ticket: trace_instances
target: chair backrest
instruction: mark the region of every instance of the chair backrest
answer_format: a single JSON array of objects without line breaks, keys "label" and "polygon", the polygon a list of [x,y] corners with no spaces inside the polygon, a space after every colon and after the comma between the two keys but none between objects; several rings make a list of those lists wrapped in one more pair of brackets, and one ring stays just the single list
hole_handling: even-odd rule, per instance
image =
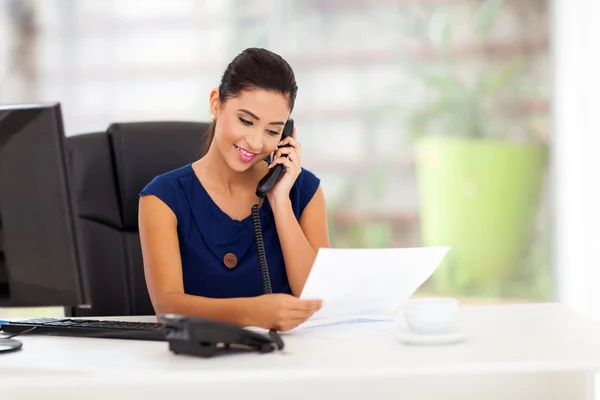
[{"label": "chair backrest", "polygon": [[76,201],[79,209],[79,221],[82,238],[84,256],[90,280],[92,307],[88,308],[66,309],[66,315],[72,316],[148,315],[155,314],[146,287],[137,221],[139,193],[143,187],[158,175],[197,160],[204,144],[209,123],[197,122],[139,122],[135,123],[117,123],[110,125],[106,132],[90,133],[67,137]]}]

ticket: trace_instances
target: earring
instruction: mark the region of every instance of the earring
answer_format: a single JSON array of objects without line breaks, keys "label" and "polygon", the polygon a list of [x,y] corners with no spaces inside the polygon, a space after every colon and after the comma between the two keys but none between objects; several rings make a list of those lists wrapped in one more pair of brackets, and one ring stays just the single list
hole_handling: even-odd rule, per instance
[{"label": "earring", "polygon": [[214,114],[211,114],[211,117],[214,121],[215,117]]}]

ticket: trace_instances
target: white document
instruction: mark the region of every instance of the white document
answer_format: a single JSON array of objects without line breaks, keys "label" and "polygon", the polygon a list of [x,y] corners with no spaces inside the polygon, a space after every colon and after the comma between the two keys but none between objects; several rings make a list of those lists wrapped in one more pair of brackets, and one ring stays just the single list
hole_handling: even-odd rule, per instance
[{"label": "white document", "polygon": [[305,299],[323,299],[323,306],[304,324],[317,320],[329,321],[350,319],[362,315],[395,315],[400,307],[434,272],[448,251],[450,247],[421,247],[415,248],[351,249],[327,248],[320,248],[300,298]]}]

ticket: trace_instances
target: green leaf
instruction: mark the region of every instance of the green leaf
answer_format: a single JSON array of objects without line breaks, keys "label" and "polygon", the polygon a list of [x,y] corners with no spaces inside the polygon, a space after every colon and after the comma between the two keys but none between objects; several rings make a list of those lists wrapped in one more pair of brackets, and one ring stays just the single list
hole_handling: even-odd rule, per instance
[{"label": "green leaf", "polygon": [[436,101],[429,104],[412,113],[408,118],[407,124],[410,128],[411,133],[410,138],[414,140],[418,137],[429,134],[429,125],[434,124],[439,128],[441,126],[445,136],[459,136],[472,135],[472,117],[469,111],[470,105],[460,96],[447,96],[440,98]]},{"label": "green leaf", "polygon": [[400,29],[403,35],[409,38],[416,40],[420,42],[425,42],[428,40],[427,23],[427,15],[424,13],[407,13],[401,12],[402,22]]},{"label": "green leaf", "polygon": [[479,95],[484,96],[496,95],[505,89],[512,87],[521,75],[520,74],[523,70],[523,64],[519,61],[514,61],[488,72],[482,74],[476,84],[475,92]]},{"label": "green leaf", "polygon": [[371,175],[371,192],[373,196],[373,200],[380,201],[385,194],[388,178],[388,170],[382,165],[377,165],[374,169]]},{"label": "green leaf", "polygon": [[428,68],[411,68],[412,75],[418,79],[428,90],[429,101],[425,101],[408,116],[407,121],[410,130],[409,139],[413,140],[417,137],[430,133],[430,125],[435,124],[436,130],[441,130],[446,135],[453,135],[477,137],[482,135],[483,123],[482,109],[478,101],[476,93],[472,93],[466,85],[456,76],[450,73],[442,73],[433,71]]},{"label": "green leaf", "polygon": [[363,229],[363,241],[366,245],[367,248],[385,248],[390,246],[391,240],[392,229],[389,223],[371,223],[365,225]]},{"label": "green leaf", "polygon": [[452,32],[449,15],[446,9],[442,7],[438,7],[433,13],[429,21],[429,37],[430,41],[442,55],[447,56],[449,55],[452,49]]},{"label": "green leaf", "polygon": [[504,3],[504,0],[484,0],[478,9],[476,14],[475,33],[477,36],[482,37],[486,36],[490,31],[492,26]]}]

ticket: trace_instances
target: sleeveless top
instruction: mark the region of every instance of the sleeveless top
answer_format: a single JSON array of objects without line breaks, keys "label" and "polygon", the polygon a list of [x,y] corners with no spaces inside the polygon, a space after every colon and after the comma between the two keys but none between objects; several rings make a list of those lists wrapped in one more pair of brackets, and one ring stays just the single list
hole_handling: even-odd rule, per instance
[{"label": "sleeveless top", "polygon": [[[155,195],[171,208],[177,219],[177,232],[181,257],[184,288],[185,294],[216,298],[251,297],[263,294],[263,289],[254,232],[251,210],[248,210],[248,217],[240,221],[233,219],[217,206],[197,177],[191,163],[156,177],[140,192],[140,196],[147,195]],[[292,293],[288,282],[283,255],[276,229],[273,213],[266,197],[259,211],[265,251],[273,293]],[[306,169],[302,169],[290,192],[291,203],[294,214],[298,220],[320,184],[320,179]]]}]

